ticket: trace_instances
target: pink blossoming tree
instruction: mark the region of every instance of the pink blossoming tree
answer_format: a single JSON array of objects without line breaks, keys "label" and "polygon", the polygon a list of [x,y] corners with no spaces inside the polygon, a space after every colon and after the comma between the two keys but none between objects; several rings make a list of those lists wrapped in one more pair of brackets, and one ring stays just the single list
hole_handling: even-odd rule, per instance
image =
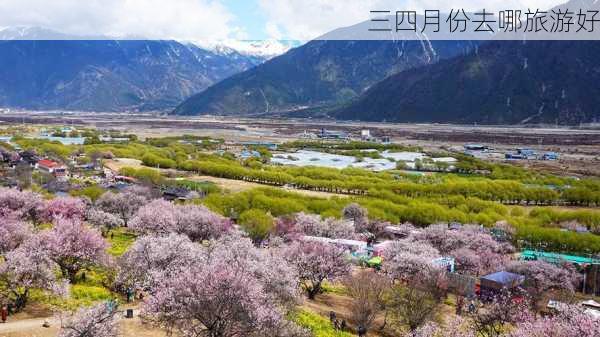
[{"label": "pink blossoming tree", "polygon": [[509,256],[482,249],[480,250],[475,250],[464,247],[450,252],[448,255],[455,258],[455,265],[458,272],[476,276],[480,276],[502,270],[510,260]]},{"label": "pink blossoming tree", "polygon": [[138,209],[149,202],[147,195],[143,194],[143,190],[133,189],[118,193],[104,193],[96,202],[96,206],[105,212],[115,215],[121,218],[121,219],[126,227],[130,219],[134,216]]},{"label": "pink blossoming tree", "polygon": [[363,207],[356,203],[351,203],[346,206],[342,211],[342,215],[344,219],[351,221],[354,225],[357,232],[359,232],[363,230],[365,226],[368,222],[368,213],[367,209]]},{"label": "pink blossoming tree", "polygon": [[37,240],[33,239],[24,243],[19,247],[14,250],[7,253],[4,258],[4,262],[0,266],[0,281],[3,297],[13,304],[16,310],[21,310],[26,306],[30,292],[33,288],[49,290],[61,295],[66,295],[67,289],[65,283],[58,282],[55,275],[56,265],[49,257],[46,251],[42,249]]},{"label": "pink blossoming tree", "polygon": [[560,308],[559,314],[543,317],[531,314],[524,321],[519,323],[516,329],[507,336],[510,337],[591,337],[600,336],[600,320],[583,311],[582,308],[569,305]]},{"label": "pink blossoming tree", "polygon": [[558,265],[538,260],[536,261],[514,261],[507,266],[507,270],[525,276],[525,281],[524,286],[532,300],[532,304],[540,309],[545,306],[544,299],[549,292],[561,292],[563,296],[570,297],[574,294],[578,285],[581,280],[581,276],[571,264],[566,263]]},{"label": "pink blossoming tree", "polygon": [[33,232],[33,229],[31,225],[19,219],[12,216],[4,217],[0,216],[0,254],[3,254],[16,248],[31,236]]},{"label": "pink blossoming tree", "polygon": [[70,219],[81,221],[83,220],[86,214],[86,210],[87,206],[83,200],[79,198],[67,197],[60,197],[58,198],[52,199],[46,202],[41,212],[42,219],[47,222],[51,222],[59,218]]},{"label": "pink blossoming tree", "polygon": [[407,282],[416,275],[418,275],[425,269],[429,269],[434,268],[434,260],[440,257],[438,250],[425,242],[413,241],[409,239],[394,241],[391,245],[387,247],[383,254],[384,258],[383,271],[394,279]]},{"label": "pink blossoming tree", "polygon": [[321,237],[336,238],[352,239],[356,237],[354,225],[351,221],[345,220],[339,220],[332,218],[323,219],[318,215],[301,212],[295,215],[295,228],[304,235]]},{"label": "pink blossoming tree", "polygon": [[441,254],[447,254],[457,249],[464,248],[468,248],[478,252],[484,250],[488,250],[500,254],[505,254],[514,252],[514,248],[508,244],[496,241],[486,230],[474,225],[464,225],[459,229],[449,230],[446,225],[433,225],[424,229],[414,237],[420,241],[427,241],[434,247],[439,250]]},{"label": "pink blossoming tree", "polygon": [[64,277],[70,280],[71,284],[75,282],[77,273],[82,269],[98,265],[107,265],[110,261],[105,251],[108,245],[101,235],[99,231],[88,227],[76,220],[58,219],[51,230],[39,234],[40,238],[40,243],[47,251],[51,260],[58,264]]},{"label": "pink blossoming tree", "polygon": [[[273,257],[253,247],[251,241],[237,237],[230,237],[210,244],[204,260],[194,264],[175,275],[163,275],[149,298],[145,302],[142,313],[146,319],[170,330],[177,330],[182,336],[189,337],[209,336],[214,337],[255,336],[275,336],[274,331],[279,331],[290,324],[285,318],[286,312],[282,299],[294,297],[296,280],[285,274],[294,271],[288,267],[283,271],[281,260],[271,260]],[[293,292],[288,294],[281,294],[282,290]]]},{"label": "pink blossoming tree", "polygon": [[123,287],[145,290],[151,290],[156,286],[157,278],[164,277],[173,277],[183,270],[200,261],[204,260],[204,253],[198,245],[193,243],[188,237],[172,233],[166,236],[153,236],[151,235],[139,237],[120,259],[118,264],[119,270],[116,283]]},{"label": "pink blossoming tree", "polygon": [[459,229],[449,230],[446,225],[433,225],[421,231],[417,234],[413,235],[413,239],[428,243],[437,249],[441,255],[455,258],[456,262],[456,270],[461,273],[480,275],[503,269],[508,260],[507,254],[514,252],[514,247],[507,243],[497,241],[490,235],[488,231],[477,226],[469,225],[464,225]]},{"label": "pink blossoming tree", "polygon": [[38,214],[43,206],[43,201],[40,195],[36,193],[9,188],[0,188],[0,215],[7,215],[7,213],[13,213],[18,217],[28,220],[37,220]]},{"label": "pink blossoming tree", "polygon": [[468,325],[465,319],[459,316],[456,316],[449,319],[442,324],[430,321],[420,327],[415,331],[406,334],[406,337],[476,337],[475,333]]},{"label": "pink blossoming tree", "polygon": [[87,222],[97,228],[111,229],[123,226],[124,224],[123,220],[119,217],[111,213],[106,212],[98,208],[94,207],[89,209],[87,213],[86,218]]},{"label": "pink blossoming tree", "polygon": [[212,258],[216,258],[223,257],[232,264],[243,266],[247,266],[248,270],[258,279],[261,281],[265,290],[272,294],[279,304],[284,307],[296,304],[298,297],[298,273],[296,269],[292,264],[288,263],[278,250],[257,249],[249,238],[241,237],[237,234],[222,237],[221,239],[211,242],[207,249],[207,257]]},{"label": "pink blossoming tree", "polygon": [[521,297],[525,298],[526,294],[522,293],[520,294],[513,291],[502,291],[491,298],[489,302],[480,303],[476,306],[476,310],[470,315],[470,327],[476,332],[477,336],[496,337],[500,337],[512,326],[525,320],[525,315],[528,311],[527,300],[519,299]]},{"label": "pink blossoming tree", "polygon": [[203,206],[185,205],[187,206],[179,206],[167,201],[159,199],[151,202],[139,209],[134,218],[130,222],[129,227],[141,233],[148,234],[164,234],[172,232],[186,235],[194,241],[199,241],[218,238],[222,235],[230,231],[232,227],[230,221],[220,216]]},{"label": "pink blossoming tree", "polygon": [[290,243],[288,242],[299,240],[303,234],[296,225],[296,220],[295,216],[291,216],[287,215],[276,218],[274,224],[273,232],[271,236],[271,244],[275,238],[279,238],[285,242]]},{"label": "pink blossoming tree", "polygon": [[57,337],[115,337],[119,336],[117,312],[105,304],[102,303],[88,308],[82,308],[72,315],[64,319],[61,316],[61,328]]},{"label": "pink blossoming tree", "polygon": [[231,231],[232,227],[231,221],[211,211],[203,205],[185,205],[183,206],[177,206],[176,217],[177,221],[174,230],[176,233],[185,234],[193,241],[199,242],[204,240],[215,239],[219,238],[223,235]]},{"label": "pink blossoming tree", "polygon": [[316,295],[322,292],[322,283],[326,280],[333,281],[342,278],[350,273],[350,264],[345,251],[334,246],[323,243],[313,242],[296,242],[285,249],[284,254],[287,261],[296,267],[298,271],[301,286],[306,292],[309,298],[314,299]]},{"label": "pink blossoming tree", "polygon": [[172,277],[164,278],[155,292],[147,299],[142,312],[145,318],[168,329],[178,329],[182,336],[191,337],[209,336],[220,337],[247,336],[262,332],[266,333],[278,325],[283,318],[282,313],[277,309],[268,293],[264,291],[261,284],[249,273],[234,267],[224,262],[215,261],[206,265],[195,265]]}]

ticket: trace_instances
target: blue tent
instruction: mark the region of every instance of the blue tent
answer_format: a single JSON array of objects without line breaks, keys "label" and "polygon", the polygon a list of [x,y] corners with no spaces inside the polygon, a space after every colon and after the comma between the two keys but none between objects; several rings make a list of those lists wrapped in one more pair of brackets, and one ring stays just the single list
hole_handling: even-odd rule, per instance
[{"label": "blue tent", "polygon": [[525,278],[523,275],[513,273],[505,271],[502,271],[484,276],[480,278],[482,287],[485,285],[498,290],[504,288],[510,289],[520,285],[524,282]]},{"label": "blue tent", "polygon": [[511,290],[516,288],[522,284],[525,280],[525,277],[522,275],[508,272],[504,271],[500,271],[495,273],[484,276],[480,278],[480,294],[483,300],[492,298],[503,290]]}]

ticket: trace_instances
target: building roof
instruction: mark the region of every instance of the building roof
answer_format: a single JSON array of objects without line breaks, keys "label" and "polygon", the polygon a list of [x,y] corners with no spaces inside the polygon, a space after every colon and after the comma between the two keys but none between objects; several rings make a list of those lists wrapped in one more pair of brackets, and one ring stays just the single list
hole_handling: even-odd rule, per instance
[{"label": "building roof", "polygon": [[363,241],[343,239],[333,239],[324,237],[308,236],[304,236],[301,238],[305,241],[319,242],[339,245],[357,247],[365,247],[366,249],[367,243]]},{"label": "building roof", "polygon": [[600,303],[597,302],[593,300],[582,301],[581,303],[583,306],[592,307],[599,309],[600,309]]},{"label": "building roof", "polygon": [[510,285],[516,283],[520,283],[524,281],[524,276],[522,275],[509,272],[505,271],[502,271],[494,273],[481,277],[482,281],[483,280],[491,281],[503,285]]},{"label": "building roof", "polygon": [[138,180],[132,177],[125,176],[119,175],[118,175],[114,177],[115,180],[120,181],[131,183],[134,183]]},{"label": "building roof", "polygon": [[244,159],[255,157],[253,158],[260,158],[261,156],[260,152],[253,150],[251,151],[245,150],[240,153],[240,157]]},{"label": "building roof", "polygon": [[485,149],[487,146],[480,144],[466,144],[465,143],[464,148],[472,148],[481,149]]},{"label": "building roof", "polygon": [[50,160],[44,159],[38,161],[38,165],[50,168],[61,166],[58,163]]},{"label": "building roof", "polygon": [[163,191],[163,195],[179,197],[181,198],[186,197],[190,194],[190,190],[187,189],[182,187],[171,187],[173,188],[168,188]]},{"label": "building roof", "polygon": [[529,250],[525,250],[521,252],[521,258],[524,259],[535,260],[539,259],[548,262],[553,263],[568,262],[576,264],[600,264],[600,260],[592,258],[581,256],[561,254]]}]

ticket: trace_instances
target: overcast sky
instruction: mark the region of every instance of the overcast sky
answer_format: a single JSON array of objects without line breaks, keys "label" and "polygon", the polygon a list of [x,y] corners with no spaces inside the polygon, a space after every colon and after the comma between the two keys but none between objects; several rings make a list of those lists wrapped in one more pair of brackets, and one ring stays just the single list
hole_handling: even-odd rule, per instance
[{"label": "overcast sky", "polygon": [[25,26],[43,27],[74,35],[101,35],[115,37],[140,37],[156,39],[171,39],[195,41],[215,41],[229,39],[259,40],[269,38],[285,40],[309,40],[333,29],[354,24],[370,18],[370,10],[412,10],[462,8],[472,10],[484,8],[488,10],[531,8],[546,9],[566,1],[562,0],[358,0],[0,0],[0,27]]}]

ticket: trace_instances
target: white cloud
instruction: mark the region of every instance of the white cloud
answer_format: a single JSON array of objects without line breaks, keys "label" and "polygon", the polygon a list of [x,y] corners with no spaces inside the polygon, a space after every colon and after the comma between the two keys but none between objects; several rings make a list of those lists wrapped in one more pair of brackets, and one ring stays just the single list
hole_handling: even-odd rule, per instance
[{"label": "white cloud", "polygon": [[[187,40],[192,41],[214,41],[232,39],[256,39],[261,37],[252,36],[236,22],[236,17],[240,18],[251,13],[235,13],[236,5],[229,2],[232,8],[228,8],[222,0],[0,0],[0,26],[37,26],[51,29],[71,35],[134,37],[143,38]],[[266,22],[260,22],[268,36],[273,39],[307,40],[317,37],[334,29],[355,24],[370,18],[370,10],[410,10],[461,8],[474,10],[484,8],[491,10],[525,8],[548,8],[566,0],[236,0],[240,1],[257,1]]]},{"label": "white cloud", "polygon": [[280,30],[278,26],[278,25],[271,21],[267,21],[265,25],[265,30],[269,37],[275,40],[280,40],[284,39],[284,35],[283,34]]},{"label": "white cloud", "polygon": [[449,10],[451,8],[462,8],[466,10],[474,10],[483,9],[496,11],[505,9],[536,8],[545,9],[567,1],[568,0],[259,0],[260,5],[268,18],[267,27],[270,27],[270,31],[285,35],[287,39],[307,40],[315,38],[334,29],[352,25],[370,19],[370,10],[415,10],[420,11],[427,9]]},{"label": "white cloud", "polygon": [[243,29],[234,25],[234,16],[219,0],[0,0],[0,26],[39,26],[74,35],[106,35],[124,37],[139,37],[159,39],[197,40],[218,40],[243,35]]}]

